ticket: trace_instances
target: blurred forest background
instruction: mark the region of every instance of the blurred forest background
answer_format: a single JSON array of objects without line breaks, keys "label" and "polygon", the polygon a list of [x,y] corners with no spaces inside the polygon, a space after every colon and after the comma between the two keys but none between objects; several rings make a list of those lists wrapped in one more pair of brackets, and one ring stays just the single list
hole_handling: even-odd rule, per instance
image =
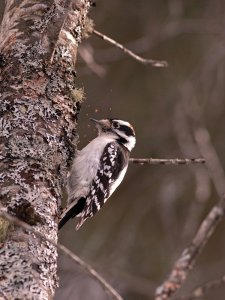
[{"label": "blurred forest background", "polygon": [[[176,158],[189,158],[206,156],[210,167],[203,165],[181,166],[143,166],[130,164],[126,177],[120,187],[96,216],[85,223],[81,229],[76,233],[74,220],[70,222],[60,231],[59,240],[83,259],[92,265],[127,300],[152,299],[156,288],[168,275],[176,259],[182,251],[191,241],[197,229],[209,210],[220,198],[224,191],[225,143],[224,135],[225,117],[225,2],[209,0],[156,0],[126,1],[118,0],[108,1],[98,0],[90,15],[99,31],[113,38],[143,57],[169,61],[169,68],[156,68],[139,63],[94,35],[82,43],[76,69],[78,87],[84,87],[87,100],[83,103],[79,121],[79,149],[83,147],[96,135],[96,131],[90,123],[89,118],[117,117],[131,122],[136,130],[137,144],[131,157]],[[184,286],[177,295],[187,295],[194,287],[225,275],[225,242],[224,233],[225,223],[222,222],[208,243]],[[68,259],[60,254],[59,259],[60,286],[57,292],[55,300],[67,299],[96,300],[109,299],[98,283],[93,280]],[[225,288],[220,287],[203,299],[224,299]],[[92,60],[87,64],[82,58]],[[204,142],[208,143],[209,148],[204,148]]]}]

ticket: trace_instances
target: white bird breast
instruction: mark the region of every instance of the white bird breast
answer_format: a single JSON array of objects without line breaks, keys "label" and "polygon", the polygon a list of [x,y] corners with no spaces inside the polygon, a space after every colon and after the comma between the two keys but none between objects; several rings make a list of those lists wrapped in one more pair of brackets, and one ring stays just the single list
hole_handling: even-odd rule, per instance
[{"label": "white bird breast", "polygon": [[78,152],[77,156],[74,160],[69,177],[68,178],[68,183],[67,187],[68,191],[68,197],[69,203],[74,200],[86,196],[90,189],[90,185],[94,178],[97,172],[99,165],[100,159],[102,155],[104,149],[107,144],[114,141],[113,137],[98,136],[93,140],[84,148]]}]

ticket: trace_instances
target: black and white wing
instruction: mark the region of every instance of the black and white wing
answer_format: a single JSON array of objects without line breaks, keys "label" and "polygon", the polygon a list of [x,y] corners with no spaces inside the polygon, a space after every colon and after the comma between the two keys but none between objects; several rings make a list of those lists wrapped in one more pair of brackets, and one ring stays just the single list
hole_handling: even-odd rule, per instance
[{"label": "black and white wing", "polygon": [[83,209],[80,215],[80,219],[76,227],[77,231],[79,229],[86,219],[93,216],[102,206],[111,195],[121,182],[125,174],[127,169],[128,163],[129,152],[117,143],[112,142],[108,143],[104,149],[96,175],[93,181],[89,192],[86,198],[85,204]]}]

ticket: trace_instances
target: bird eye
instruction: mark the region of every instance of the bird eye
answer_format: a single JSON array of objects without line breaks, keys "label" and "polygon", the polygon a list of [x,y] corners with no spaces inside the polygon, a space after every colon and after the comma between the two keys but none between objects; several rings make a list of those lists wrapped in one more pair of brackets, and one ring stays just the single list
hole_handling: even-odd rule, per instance
[{"label": "bird eye", "polygon": [[114,121],[113,123],[113,127],[116,129],[120,127],[120,124],[118,122]]}]

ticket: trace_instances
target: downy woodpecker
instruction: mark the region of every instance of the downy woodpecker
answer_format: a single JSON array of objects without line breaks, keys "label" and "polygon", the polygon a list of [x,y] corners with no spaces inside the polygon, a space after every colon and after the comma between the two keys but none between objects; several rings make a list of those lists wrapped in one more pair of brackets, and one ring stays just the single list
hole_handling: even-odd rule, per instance
[{"label": "downy woodpecker", "polygon": [[95,124],[98,130],[98,136],[90,142],[87,146],[77,153],[72,165],[71,171],[68,177],[67,189],[68,195],[68,206],[61,216],[59,223],[59,229],[71,218],[76,216],[80,219],[75,229],[79,229],[86,219],[93,216],[102,206],[120,184],[123,179],[128,167],[130,152],[134,148],[136,141],[134,129],[128,122],[116,119],[105,119],[99,120],[91,119]]}]

